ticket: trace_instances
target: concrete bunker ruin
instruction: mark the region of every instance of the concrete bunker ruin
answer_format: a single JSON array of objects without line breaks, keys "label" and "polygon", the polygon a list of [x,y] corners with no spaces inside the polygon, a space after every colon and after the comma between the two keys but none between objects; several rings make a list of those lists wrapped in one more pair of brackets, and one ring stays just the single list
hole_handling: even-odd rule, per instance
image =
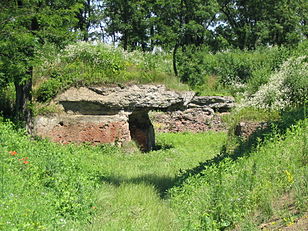
[{"label": "concrete bunker ruin", "polygon": [[133,85],[122,87],[91,87],[71,88],[56,97],[53,103],[58,105],[61,109],[59,112],[48,116],[36,116],[34,123],[34,134],[46,138],[50,138],[52,141],[62,143],[80,143],[87,142],[92,144],[109,143],[120,145],[124,143],[132,140],[136,142],[142,151],[146,152],[152,150],[155,146],[155,132],[148,113],[152,110],[169,111],[175,111],[180,110],[190,112],[194,112],[202,110],[208,115],[215,112],[208,106],[211,102],[214,109],[218,107],[226,109],[232,107],[233,103],[233,99],[229,98],[222,100],[219,98],[207,98],[207,99],[195,97],[194,92],[178,92],[167,90],[163,85]]}]

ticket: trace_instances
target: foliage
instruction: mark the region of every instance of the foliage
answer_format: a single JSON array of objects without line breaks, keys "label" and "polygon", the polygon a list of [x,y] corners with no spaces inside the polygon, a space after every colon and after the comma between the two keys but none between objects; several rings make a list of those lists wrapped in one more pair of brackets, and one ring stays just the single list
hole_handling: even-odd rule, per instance
[{"label": "foliage", "polygon": [[286,0],[275,1],[271,0],[250,0],[246,1],[236,0],[232,1],[228,0],[217,0],[220,7],[220,17],[218,18],[218,22],[224,22],[217,25],[216,32],[215,34],[218,38],[223,37],[229,44],[242,50],[245,49],[254,49],[258,46],[263,45],[295,45],[306,37],[306,25],[302,23],[307,17],[307,6],[303,0],[290,2]]},{"label": "foliage", "polygon": [[146,1],[138,0],[126,1],[116,0],[118,1],[105,0],[104,3],[103,20],[105,23],[105,27],[104,29],[107,35],[111,37],[114,43],[116,42],[116,35],[120,43],[124,50],[134,50],[139,49],[145,51],[152,50],[154,46],[153,41],[154,41],[153,37],[155,22],[156,22],[155,15],[152,13],[153,9],[153,5],[152,1]]},{"label": "foliage", "polygon": [[202,70],[202,68],[204,64],[203,55],[203,51],[200,52],[197,47],[191,46],[189,46],[184,48],[178,58],[179,74],[179,76],[182,82],[188,83],[191,86],[196,86],[201,85],[204,83],[204,79],[205,73],[203,68]]},{"label": "foliage", "polygon": [[[224,86],[220,81],[220,77],[214,75],[210,75],[206,74],[203,77],[203,84],[192,87],[192,88],[196,93],[197,95],[210,96],[226,96],[235,95],[235,92],[238,93],[242,89],[238,88],[235,90],[235,86]],[[237,84],[238,87],[242,86],[243,85]]]},{"label": "foliage", "polygon": [[102,20],[106,23],[104,28],[106,35],[111,37],[114,42],[119,41],[121,46],[126,50],[131,50],[142,49],[143,51],[152,50],[158,45],[168,49],[173,49],[176,45],[200,43],[204,41],[205,34],[217,10],[217,5],[216,1],[210,0],[204,0],[182,1],[178,0],[172,1],[144,1],[140,0],[126,1],[121,0],[113,1],[105,0],[103,16]]},{"label": "foliage", "polygon": [[295,58],[293,57],[289,59],[281,66],[280,70],[273,74],[270,78],[268,83],[261,86],[257,92],[250,96],[244,98],[241,104],[242,107],[249,106],[261,108],[282,109],[290,106],[296,104],[303,105],[308,99],[308,79],[307,56],[300,56],[302,57]]},{"label": "foliage", "polygon": [[[51,57],[43,58],[42,66],[37,68],[35,82],[35,96],[38,101],[43,102],[50,100],[59,92],[71,86],[83,86],[103,84],[138,83],[163,83],[167,85],[177,85],[178,89],[186,86],[180,84],[171,73],[171,60],[169,55],[164,53],[151,53],[135,51],[133,52],[126,52],[121,48],[117,48],[103,43],[93,44],[89,42],[80,42],[68,46],[59,53]],[[45,80],[41,81],[41,76],[44,76]]]},{"label": "foliage", "polygon": [[75,22],[75,12],[79,9],[81,0],[61,1],[55,1],[51,3],[44,1],[29,0],[25,1],[22,0],[16,1],[3,0],[0,9],[0,64],[0,82],[1,86],[11,83],[15,84],[16,104],[15,112],[18,118],[30,122],[31,113],[28,107],[31,103],[31,93],[33,68],[38,61],[37,56],[37,51],[41,48],[43,44],[50,43],[60,46],[73,38],[73,33],[68,31]]},{"label": "foliage", "polygon": [[285,48],[272,47],[274,48],[261,48],[255,51],[246,51],[234,50],[212,54],[205,55],[204,59],[205,64],[204,65],[207,73],[220,76],[222,84],[228,85],[234,83],[246,83],[249,81],[254,81],[251,79],[258,79],[261,83],[267,82],[267,78],[271,72],[277,68],[288,56],[289,51]]},{"label": "foliage", "polygon": [[[303,0],[293,1],[281,0],[277,2],[270,0],[263,1],[215,0],[195,0],[187,1],[177,0],[173,1],[159,0],[148,1],[140,0],[129,1],[125,0],[110,1],[86,0],[55,1],[51,2],[32,0],[24,0],[14,1],[4,0],[1,6],[0,23],[0,86],[14,82],[16,98],[15,110],[20,116],[31,117],[28,107],[32,103],[31,92],[31,83],[33,75],[33,69],[39,62],[38,55],[46,44],[53,44],[62,47],[70,41],[75,40],[77,36],[85,41],[98,39],[122,46],[126,50],[134,50],[151,51],[161,48],[168,52],[173,51],[172,63],[175,75],[178,76],[177,64],[178,60],[178,49],[185,54],[187,46],[207,46],[207,49],[217,53],[227,49],[254,50],[261,46],[273,45],[294,47],[307,37],[307,6]],[[234,57],[221,58],[221,70],[213,70],[222,75],[221,81],[227,85],[232,81],[249,81],[254,92],[258,86],[266,82],[270,71],[278,65],[256,63],[249,59],[244,61],[240,55]],[[63,79],[54,80],[42,87],[40,100],[45,101],[56,94],[58,88],[65,88],[73,78],[77,84],[88,78],[94,83],[101,82],[101,76],[91,76],[90,71],[85,71],[88,63],[84,62],[68,65]],[[187,55],[180,55],[180,71],[179,75],[184,82],[188,82],[192,86],[199,86],[204,84],[204,76],[211,76],[203,66],[207,64],[201,57],[206,55],[187,48]],[[104,73],[114,75],[120,79],[139,79],[145,82],[157,77],[164,80],[167,76],[163,73],[153,73],[149,71],[140,75],[130,71],[121,76],[116,76],[124,69],[129,67],[125,66],[109,66]],[[82,80],[70,76],[80,65],[83,69],[78,72]],[[259,58],[264,60],[263,54]],[[56,72],[51,76],[60,74]],[[129,69],[135,69],[134,65]]]},{"label": "foliage", "polygon": [[[202,161],[213,157],[219,150],[226,137],[225,133],[179,134],[162,134],[158,136],[158,144],[163,148],[146,155],[142,153],[123,153],[118,148],[109,146],[98,146],[98,147],[70,145],[63,146],[44,140],[31,141],[22,131],[16,131],[10,123],[0,123],[1,158],[0,187],[1,204],[0,223],[1,230],[11,230],[15,228],[30,230],[99,230],[103,229],[164,230],[177,230],[173,212],[168,205],[162,200],[168,188],[172,187],[174,178],[180,168],[190,168]],[[205,154],[203,149],[206,145],[208,152]],[[196,139],[199,145],[195,145]],[[171,144],[173,148],[166,146]]]},{"label": "foliage", "polygon": [[[291,127],[284,136],[274,131],[264,143],[260,143],[256,149],[246,149],[242,156],[235,156],[236,152],[225,153],[223,145],[226,141],[226,134],[212,132],[196,134],[187,133],[171,134],[158,134],[158,145],[161,149],[151,152],[146,155],[138,152],[132,153],[123,153],[119,148],[108,146],[57,145],[45,140],[31,140],[21,131],[16,131],[11,123],[1,122],[0,136],[1,170],[0,180],[1,206],[4,212],[0,214],[0,228],[6,230],[16,228],[30,230],[99,230],[103,229],[154,230],[216,230],[233,227],[236,223],[241,222],[257,209],[262,215],[262,219],[268,219],[273,212],[272,201],[286,192],[292,192],[296,194],[295,206],[301,211],[306,211],[307,189],[307,173],[304,143],[307,121]],[[226,156],[216,156],[220,153]]]},{"label": "foliage", "polygon": [[244,108],[232,110],[232,113],[223,116],[222,118],[224,122],[228,124],[229,128],[231,128],[237,125],[241,122],[250,121],[256,122],[273,121],[277,121],[281,119],[281,114],[278,110],[274,111],[270,111],[260,108],[246,107],[242,107]]},{"label": "foliage", "polygon": [[[143,51],[152,50],[158,45],[169,50],[188,45],[209,45],[211,50],[216,52],[228,48],[236,48],[253,50],[259,46],[276,45],[283,45],[292,46],[304,40],[307,35],[307,26],[305,22],[307,18],[307,6],[304,0],[293,1],[281,0],[277,1],[271,0],[249,0],[245,1],[237,0],[194,0],[186,1],[176,0],[172,1],[162,0],[154,0],[150,1],[138,0],[129,1],[125,0],[110,1],[86,0],[79,16],[79,29],[87,34],[83,39],[88,40],[93,33],[92,39],[110,40],[114,43],[118,43],[126,50],[142,49]],[[90,32],[89,27],[97,25],[95,32]]]},{"label": "foliage", "polygon": [[[214,53],[209,52],[209,47],[195,46],[186,46],[179,51],[178,58],[178,64],[179,76],[183,82],[188,83],[196,91],[201,94],[230,94],[241,97],[243,94],[250,95],[256,93],[261,86],[268,83],[271,75],[275,73],[288,58],[293,57],[294,58],[305,55],[307,48],[307,42],[303,42],[296,47],[291,49],[286,47],[261,47],[253,51],[243,51],[235,49]],[[305,73],[297,73],[295,66],[293,75],[288,76],[288,83],[290,91],[293,91],[294,97],[301,97],[295,94],[301,93],[303,98],[305,82]],[[294,75],[298,75],[298,78],[293,78]]]},{"label": "foliage", "polygon": [[13,83],[9,84],[5,87],[0,88],[0,116],[4,116],[7,118],[13,115],[15,99],[15,91]]},{"label": "foliage", "polygon": [[219,88],[229,89],[231,93],[242,92],[246,90],[250,92],[255,92],[259,86],[267,82],[270,74],[282,64],[292,53],[290,49],[282,47],[260,48],[254,51],[242,51],[237,49],[218,52],[214,54],[209,51],[209,47],[201,46],[185,46],[179,53],[178,57],[179,75],[182,81],[200,89],[202,85],[208,84],[208,78],[213,79],[214,76],[217,79],[216,84],[213,88],[219,90]]}]

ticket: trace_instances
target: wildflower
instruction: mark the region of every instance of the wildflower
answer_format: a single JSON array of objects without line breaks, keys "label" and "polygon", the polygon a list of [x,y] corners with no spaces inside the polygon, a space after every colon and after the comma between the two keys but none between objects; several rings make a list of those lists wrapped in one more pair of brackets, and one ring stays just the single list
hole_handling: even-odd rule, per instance
[{"label": "wildflower", "polygon": [[287,170],[285,170],[285,173],[287,177],[289,183],[293,183],[294,182],[294,178],[292,174]]},{"label": "wildflower", "polygon": [[19,161],[24,161],[28,159],[28,157],[23,158],[19,159]]},{"label": "wildflower", "polygon": [[17,155],[17,152],[15,151],[9,151],[9,153],[13,156]]},{"label": "wildflower", "polygon": [[297,79],[304,79],[307,75],[307,62],[305,62],[306,56],[302,56],[297,58],[291,58],[282,64],[281,68],[270,76],[268,83],[265,84],[259,87],[259,90],[252,95],[246,94],[240,103],[239,108],[250,106],[267,109],[282,109],[293,103],[295,103],[301,99],[306,99],[307,92],[306,88],[300,87],[294,87],[291,83]]},{"label": "wildflower", "polygon": [[25,157],[17,160],[22,161],[23,161],[23,164],[28,164],[29,163],[28,158],[29,157]]}]

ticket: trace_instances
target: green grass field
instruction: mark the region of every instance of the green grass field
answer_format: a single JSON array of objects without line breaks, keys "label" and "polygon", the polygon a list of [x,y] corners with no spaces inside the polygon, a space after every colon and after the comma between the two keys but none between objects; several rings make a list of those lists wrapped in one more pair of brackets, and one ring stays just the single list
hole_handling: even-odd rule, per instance
[{"label": "green grass field", "polygon": [[[4,209],[0,217],[0,226],[2,230],[24,229],[29,230],[62,230],[73,228],[77,230],[154,230],[171,230],[176,228],[176,219],[167,199],[166,191],[173,186],[176,177],[180,170],[194,167],[200,162],[212,158],[220,152],[220,148],[226,139],[226,134],[222,133],[180,134],[162,134],[158,136],[158,143],[162,148],[147,154],[137,152],[128,154],[115,147],[107,146],[96,147],[86,146],[62,146],[45,141],[30,141],[28,137],[15,131],[8,123],[1,123],[1,130],[0,134],[2,163],[2,199],[1,204]],[[22,158],[27,158],[28,163],[24,165]]]},{"label": "green grass field", "polygon": [[[291,192],[295,195],[294,204],[300,213],[307,211],[307,185],[308,173],[304,143],[306,121],[290,128],[286,134],[273,136],[256,148],[236,156],[223,152],[225,145],[228,140],[226,133],[218,133],[212,132],[196,134],[187,133],[171,134],[158,134],[157,142],[160,149],[146,154],[138,152],[125,152],[125,149],[109,146],[85,146],[69,145],[63,146],[43,140],[33,140],[21,131],[16,130],[10,122],[0,122],[1,190],[0,230],[223,230],[237,226],[244,227],[240,230],[252,230],[260,223],[275,214],[272,203],[283,194]],[[258,211],[261,215],[256,219],[252,219]],[[220,154],[225,154],[220,158],[216,158]]]}]

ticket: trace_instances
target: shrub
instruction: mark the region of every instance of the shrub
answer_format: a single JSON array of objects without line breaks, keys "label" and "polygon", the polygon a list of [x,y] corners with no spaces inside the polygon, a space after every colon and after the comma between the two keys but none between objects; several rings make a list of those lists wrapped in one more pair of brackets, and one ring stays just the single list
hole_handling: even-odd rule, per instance
[{"label": "shrub", "polygon": [[59,91],[63,86],[62,82],[61,84],[61,79],[51,79],[48,81],[46,81],[41,84],[40,88],[36,91],[35,96],[36,94],[36,99],[40,102],[45,102],[52,98],[56,96]]},{"label": "shrub", "polygon": [[[257,90],[260,85],[266,83],[271,72],[278,68],[281,63],[289,57],[290,49],[281,47],[263,48],[261,47],[254,51],[250,51],[232,50],[224,52],[220,52],[214,55],[214,57],[216,60],[214,67],[209,67],[209,71],[214,74],[220,76],[221,82],[225,85],[232,85],[240,83],[243,84],[247,84],[251,91]],[[214,61],[210,61],[209,66]]]},{"label": "shrub", "polygon": [[71,86],[83,86],[103,84],[124,83],[129,82],[140,83],[163,82],[171,76],[171,59],[169,55],[162,52],[154,54],[150,53],[144,53],[139,51],[127,52],[120,48],[116,48],[103,43],[94,44],[87,42],[80,42],[68,46],[57,54],[53,56],[49,54],[41,54],[43,62],[41,62],[41,66],[36,67],[35,78],[36,89],[35,95],[38,101],[43,102],[49,101],[52,98],[59,92],[64,90]]},{"label": "shrub", "polygon": [[289,97],[292,103],[295,104],[301,105],[308,100],[308,66],[307,64],[308,58],[307,56],[303,56],[298,58],[290,63],[290,68],[289,72],[284,81],[284,83],[286,87],[289,91]]},{"label": "shrub", "polygon": [[183,48],[182,48],[178,56],[178,70],[181,81],[188,84],[193,87],[202,85],[204,82],[205,73],[204,66],[203,57],[206,52],[206,47],[187,46]]},{"label": "shrub", "polygon": [[[207,47],[203,46],[198,47],[194,46],[187,46],[179,50],[178,61],[178,67],[180,79],[202,92],[216,92],[230,92],[234,95],[239,92],[243,92],[243,89],[252,93],[256,92],[260,86],[268,82],[270,76],[291,54],[295,52],[285,47],[273,47],[271,48],[261,47],[254,51],[240,50],[236,49],[218,52],[214,54],[210,52]],[[209,76],[217,77],[218,81],[211,89],[208,85]]]},{"label": "shrub", "polygon": [[261,86],[257,92],[251,95],[247,95],[242,101],[240,107],[253,107],[269,109],[283,109],[292,105],[297,104],[302,105],[308,98],[308,79],[307,56],[302,56],[300,57],[293,57],[289,59],[281,66],[280,70],[271,75],[268,83]]}]

